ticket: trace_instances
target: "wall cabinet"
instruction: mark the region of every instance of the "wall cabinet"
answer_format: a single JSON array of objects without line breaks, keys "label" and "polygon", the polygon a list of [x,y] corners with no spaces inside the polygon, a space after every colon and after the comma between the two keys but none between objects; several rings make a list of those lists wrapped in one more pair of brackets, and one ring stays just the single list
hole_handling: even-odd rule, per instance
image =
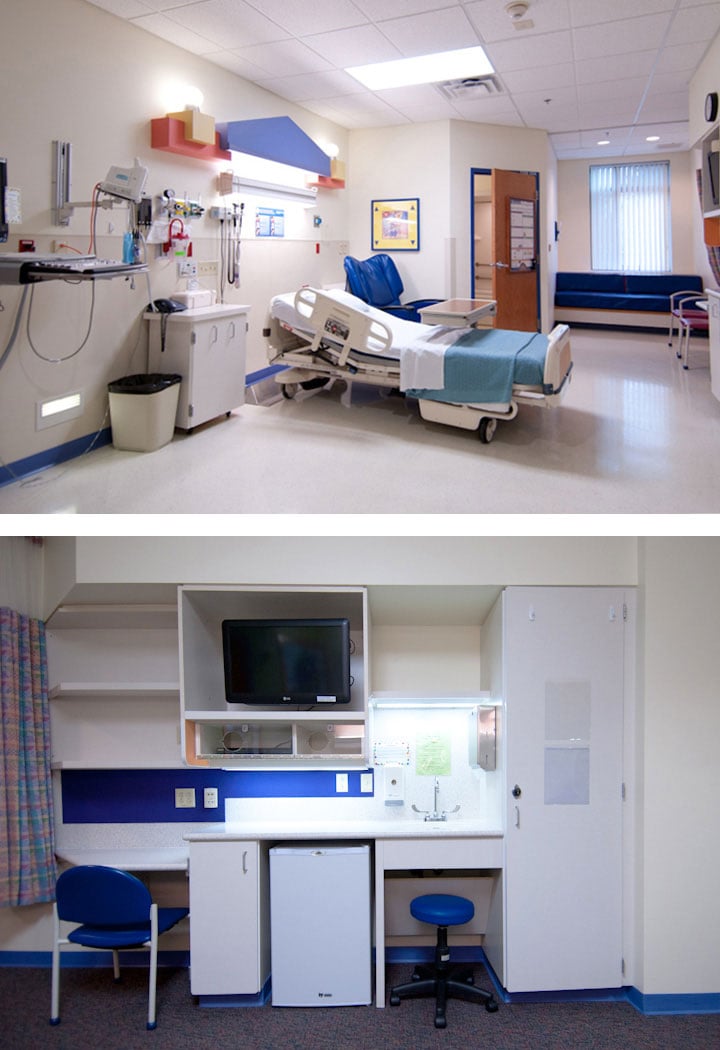
[{"label": "wall cabinet", "polygon": [[[367,761],[366,727],[367,717],[367,598],[364,588],[203,587],[185,586],[180,589],[181,736],[183,757],[189,765],[246,768],[317,768],[328,762],[330,768],[364,768]],[[352,689],[350,704],[331,707],[294,709],[227,703],[225,693],[221,627],[223,619],[281,617],[296,618],[346,617],[350,620]]]},{"label": "wall cabinet", "polygon": [[702,196],[702,208],[704,219],[704,239],[707,246],[720,246],[720,126],[716,126],[703,140],[702,147],[702,165],[701,174]]},{"label": "wall cabinet", "polygon": [[270,974],[269,908],[269,884],[266,846],[256,841],[190,842],[190,905],[191,993],[200,996],[231,995],[257,995],[263,988]]},{"label": "wall cabinet", "polygon": [[176,373],[182,376],[175,426],[188,430],[244,404],[247,315],[249,306],[217,305],[212,307],[190,309],[168,315],[152,312],[144,314],[149,324],[149,372]]}]

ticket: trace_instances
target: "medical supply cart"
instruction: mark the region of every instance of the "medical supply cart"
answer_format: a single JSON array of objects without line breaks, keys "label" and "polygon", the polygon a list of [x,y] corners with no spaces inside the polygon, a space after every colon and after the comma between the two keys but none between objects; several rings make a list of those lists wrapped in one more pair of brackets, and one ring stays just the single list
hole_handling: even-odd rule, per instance
[{"label": "medical supply cart", "polygon": [[149,324],[149,371],[179,373],[182,377],[175,426],[190,431],[197,426],[244,404],[247,318],[250,306],[218,304],[169,313],[147,311],[144,315]]},{"label": "medical supply cart", "polygon": [[372,1001],[371,924],[371,880],[370,847],[366,844],[303,844],[272,847],[270,852],[271,977],[273,1006],[332,1006],[369,1005]]}]

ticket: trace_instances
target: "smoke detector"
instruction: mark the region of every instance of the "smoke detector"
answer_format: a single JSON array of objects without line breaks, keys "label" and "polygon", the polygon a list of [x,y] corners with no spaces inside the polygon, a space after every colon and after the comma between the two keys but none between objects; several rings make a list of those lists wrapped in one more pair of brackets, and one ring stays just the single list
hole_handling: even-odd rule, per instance
[{"label": "smoke detector", "polygon": [[513,2],[506,4],[505,9],[511,21],[518,22],[523,20],[529,9],[530,4],[524,0],[513,0]]},{"label": "smoke detector", "polygon": [[451,101],[475,101],[497,95],[502,94],[502,88],[498,78],[488,74],[487,76],[466,77],[437,83],[436,86],[442,95]]}]

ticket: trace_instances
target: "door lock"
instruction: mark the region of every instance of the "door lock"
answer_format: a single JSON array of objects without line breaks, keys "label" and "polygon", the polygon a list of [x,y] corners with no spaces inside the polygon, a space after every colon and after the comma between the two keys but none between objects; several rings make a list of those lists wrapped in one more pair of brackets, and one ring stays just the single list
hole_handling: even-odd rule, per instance
[{"label": "door lock", "polygon": [[521,788],[516,784],[512,790],[512,796],[516,799],[520,798],[522,794]]}]

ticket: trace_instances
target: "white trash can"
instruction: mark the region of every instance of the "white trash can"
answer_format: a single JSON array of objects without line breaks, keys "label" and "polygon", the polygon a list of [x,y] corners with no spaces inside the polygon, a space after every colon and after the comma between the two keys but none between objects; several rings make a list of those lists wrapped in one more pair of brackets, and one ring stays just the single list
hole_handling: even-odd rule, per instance
[{"label": "white trash can", "polygon": [[127,376],[108,384],[113,447],[120,449],[147,452],[155,450],[170,442],[173,437],[181,380],[181,375],[156,373]]}]

